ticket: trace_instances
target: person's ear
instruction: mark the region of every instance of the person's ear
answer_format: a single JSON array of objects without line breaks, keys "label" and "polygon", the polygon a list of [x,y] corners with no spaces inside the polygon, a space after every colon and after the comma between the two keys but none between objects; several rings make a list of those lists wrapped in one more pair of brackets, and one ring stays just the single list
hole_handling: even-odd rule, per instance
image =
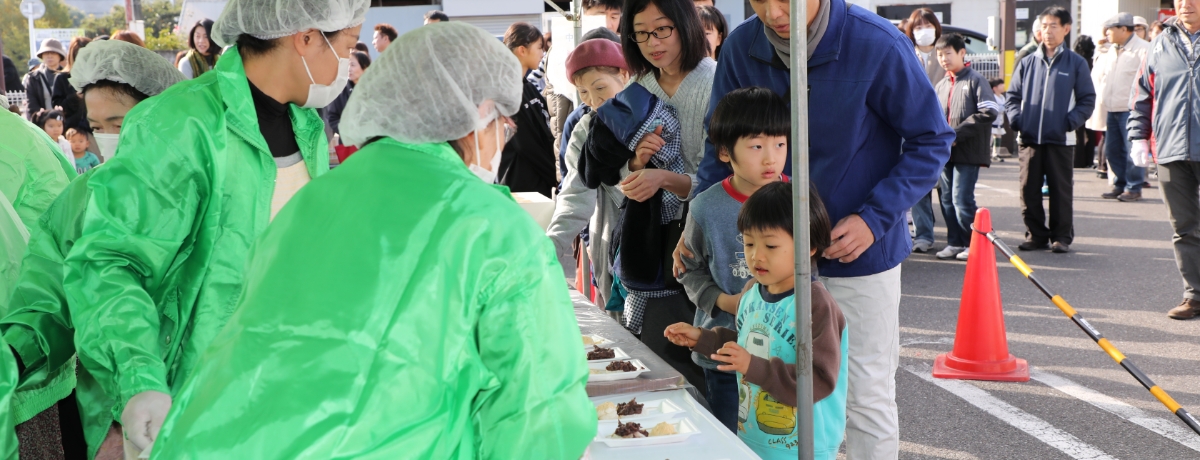
[{"label": "person's ear", "polygon": [[718,147],[718,156],[720,161],[727,163],[733,163],[732,157],[729,152],[727,148],[723,147]]}]

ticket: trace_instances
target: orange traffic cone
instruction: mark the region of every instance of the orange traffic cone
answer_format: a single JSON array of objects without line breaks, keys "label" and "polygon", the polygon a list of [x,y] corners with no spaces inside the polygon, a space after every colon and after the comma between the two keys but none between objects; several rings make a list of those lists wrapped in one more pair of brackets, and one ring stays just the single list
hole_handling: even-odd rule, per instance
[{"label": "orange traffic cone", "polygon": [[1023,382],[1030,380],[1029,367],[1025,360],[1016,358],[1009,353],[1006,336],[994,247],[985,236],[992,231],[990,211],[981,207],[976,214],[965,278],[953,351],[937,356],[932,373],[936,378]]}]

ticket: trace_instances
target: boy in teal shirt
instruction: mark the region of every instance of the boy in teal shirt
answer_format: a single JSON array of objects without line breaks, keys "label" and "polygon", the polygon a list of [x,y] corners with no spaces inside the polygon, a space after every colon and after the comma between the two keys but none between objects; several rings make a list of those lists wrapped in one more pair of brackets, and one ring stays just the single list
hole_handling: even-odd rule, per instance
[{"label": "boy in teal shirt", "polygon": [[81,131],[72,128],[67,131],[66,138],[69,140],[77,173],[81,175],[100,164],[99,158],[94,154],[86,150],[89,144],[87,135]]},{"label": "boy in teal shirt", "polygon": [[[675,344],[688,347],[723,364],[717,370],[736,371],[739,384],[738,434],[740,438],[764,460],[796,458],[798,448],[796,408],[794,291],[795,283],[791,185],[777,181],[764,186],[746,201],[738,217],[738,229],[743,237],[747,263],[756,282],[743,293],[737,311],[736,332],[726,328],[703,329],[684,323],[675,323],[663,333]],[[814,274],[810,286],[812,296],[813,380],[815,459],[834,459],[844,436],[847,382],[848,346],[844,317],[833,298]],[[814,189],[810,194],[810,258],[830,245],[830,221],[819,197]]]}]

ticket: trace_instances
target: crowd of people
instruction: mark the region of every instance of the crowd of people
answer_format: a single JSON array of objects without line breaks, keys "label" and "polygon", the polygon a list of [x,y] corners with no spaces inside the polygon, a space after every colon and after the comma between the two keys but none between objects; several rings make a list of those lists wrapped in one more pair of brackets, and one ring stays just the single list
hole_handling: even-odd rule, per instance
[{"label": "crowd of people", "polygon": [[[899,27],[844,0],[807,0],[807,37],[792,37],[788,0],[750,1],[756,15],[732,29],[710,0],[586,0],[582,13],[606,19],[571,48],[564,65],[570,88],[557,88],[546,78],[553,38],[527,22],[512,24],[500,39],[437,10],[426,13],[424,26],[401,35],[390,24],[375,25],[371,47],[360,41],[368,0],[231,0],[218,18],[191,25],[186,49],[171,63],[124,30],[105,38],[44,41],[26,81],[29,119],[0,113],[0,342],[0,408],[12,414],[0,428],[0,456],[39,458],[286,458],[383,457],[578,458],[596,434],[596,415],[584,391],[587,378],[564,272],[595,302],[693,385],[714,417],[764,459],[796,457],[797,426],[756,420],[759,403],[796,410],[794,292],[812,291],[815,453],[826,458],[895,459],[900,445],[896,397],[902,262],[912,253],[934,250],[933,190],[937,189],[948,242],[935,256],[968,260],[979,170],[997,160],[1003,132],[1016,132],[1026,239],[1018,248],[1068,253],[1073,237],[1072,188],[1081,145],[1104,145],[1098,157],[1114,188],[1104,198],[1139,201],[1147,167],[1156,164],[1172,224],[1185,301],[1168,314],[1180,320],[1200,315],[1200,140],[1200,123],[1187,107],[1200,101],[1191,65],[1200,49],[1200,0],[1176,0],[1177,18],[1151,25],[1124,12],[1110,19],[1092,57],[1067,49],[1073,19],[1064,8],[1051,7],[1037,15],[1036,40],[1015,66],[1009,85],[971,69],[963,36],[946,34],[933,11],[918,8]],[[789,41],[807,42],[810,118],[809,255],[793,254]],[[540,229],[509,193],[538,192],[557,201],[549,226]],[[795,257],[810,257],[814,274],[808,286],[795,286]]]}]

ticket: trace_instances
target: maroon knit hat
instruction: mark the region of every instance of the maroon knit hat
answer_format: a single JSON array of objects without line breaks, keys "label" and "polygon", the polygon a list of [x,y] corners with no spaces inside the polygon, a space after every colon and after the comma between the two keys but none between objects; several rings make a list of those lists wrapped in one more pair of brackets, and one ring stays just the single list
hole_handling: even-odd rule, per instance
[{"label": "maroon knit hat", "polygon": [[566,63],[567,78],[572,78],[578,71],[589,67],[600,66],[605,66],[628,70],[628,66],[624,59],[620,45],[608,39],[598,38],[582,42],[567,56]]}]

